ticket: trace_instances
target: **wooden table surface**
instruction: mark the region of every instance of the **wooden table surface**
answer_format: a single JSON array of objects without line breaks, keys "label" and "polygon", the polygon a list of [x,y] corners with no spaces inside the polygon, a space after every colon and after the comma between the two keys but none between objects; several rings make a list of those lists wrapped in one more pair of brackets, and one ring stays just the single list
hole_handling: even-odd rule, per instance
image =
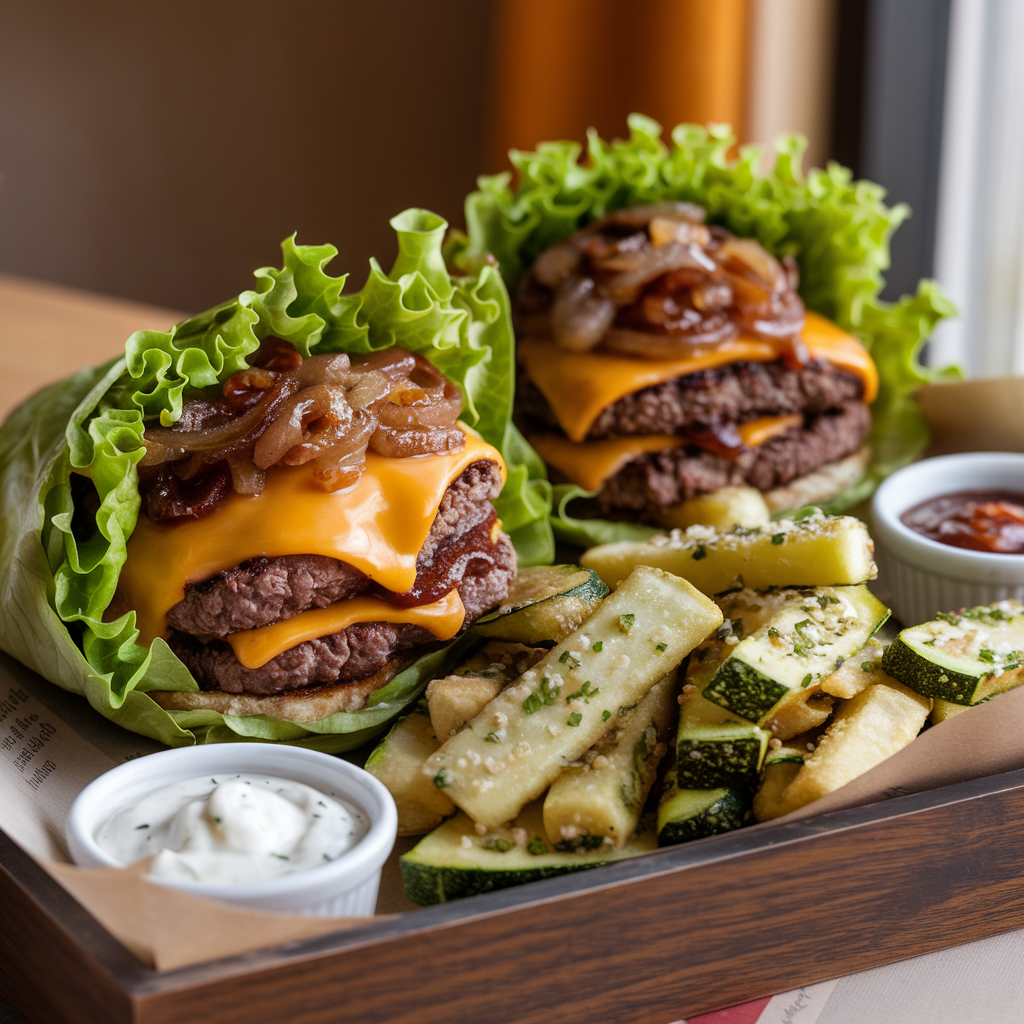
[{"label": "wooden table surface", "polygon": [[86,366],[100,363],[122,352],[125,340],[133,331],[143,328],[165,330],[187,315],[180,312],[0,274],[0,350],[4,358],[3,371],[0,375],[0,422],[21,401],[45,385],[57,381]]}]

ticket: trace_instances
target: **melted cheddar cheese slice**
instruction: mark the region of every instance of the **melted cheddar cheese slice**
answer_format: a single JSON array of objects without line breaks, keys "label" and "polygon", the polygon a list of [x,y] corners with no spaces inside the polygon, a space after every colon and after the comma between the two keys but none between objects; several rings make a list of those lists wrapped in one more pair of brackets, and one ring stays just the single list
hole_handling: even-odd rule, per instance
[{"label": "melted cheddar cheese slice", "polygon": [[745,445],[750,448],[756,448],[772,438],[802,425],[804,417],[798,413],[788,415],[769,417],[762,417],[737,425],[737,432]]},{"label": "melted cheddar cheese slice", "polygon": [[[578,442],[560,435],[550,434],[530,434],[527,439],[546,463],[560,471],[566,478],[588,491],[598,491],[608,479],[634,459],[644,454],[675,448],[688,443],[686,436],[665,434],[653,435],[634,435]],[[802,424],[803,418],[799,413],[784,416],[762,417],[737,426],[737,430],[744,444],[752,448],[757,447],[772,438]]]},{"label": "melted cheddar cheese slice", "polygon": [[598,491],[605,481],[638,456],[679,446],[686,443],[685,437],[673,435],[637,435],[578,442],[555,434],[531,435],[528,441],[547,464],[557,469],[569,480],[588,491]]},{"label": "melted cheddar cheese slice", "polygon": [[[769,342],[749,337],[740,337],[707,354],[698,357],[667,360],[651,360],[600,353],[577,353],[562,349],[548,340],[525,339],[517,346],[517,355],[527,374],[549,402],[560,426],[571,440],[583,441],[600,412],[618,400],[641,389],[696,372],[740,361],[768,362],[777,360],[777,353]],[[870,403],[878,393],[878,373],[870,356],[858,340],[819,315],[808,312],[802,338],[813,358],[822,359],[858,377],[864,383],[864,401]]]},{"label": "melted cheddar cheese slice", "polygon": [[399,608],[376,598],[356,596],[321,609],[310,609],[289,619],[256,629],[230,635],[226,639],[241,664],[250,669],[259,668],[280,654],[302,642],[337,633],[356,623],[375,622],[407,623],[423,627],[441,641],[453,638],[462,626],[465,616],[465,609],[458,590],[452,590],[447,596],[433,603],[409,608]]},{"label": "melted cheddar cheese slice", "polygon": [[328,493],[314,483],[309,467],[277,467],[268,473],[264,492],[257,497],[230,494],[211,516],[174,525],[158,524],[141,515],[127,546],[127,558],[119,579],[117,604],[136,609],[141,644],[166,634],[165,614],[184,596],[185,584],[199,582],[254,557],[299,554],[325,555],[350,563],[389,591],[408,591],[415,581],[417,556],[427,537],[446,488],[473,462],[490,461],[499,464],[504,480],[505,467],[498,450],[467,433],[465,448],[459,453],[391,459],[368,452],[364,472],[358,484],[348,492]]}]

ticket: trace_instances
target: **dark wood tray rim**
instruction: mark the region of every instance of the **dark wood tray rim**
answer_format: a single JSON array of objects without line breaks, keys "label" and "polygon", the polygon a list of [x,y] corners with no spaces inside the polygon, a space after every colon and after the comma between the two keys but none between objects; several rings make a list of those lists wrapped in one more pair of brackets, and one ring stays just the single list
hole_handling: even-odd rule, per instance
[{"label": "dark wood tray rim", "polygon": [[123,947],[101,924],[38,864],[0,829],[0,866],[77,945],[87,951],[97,970],[111,977],[132,998],[185,990],[214,981],[251,975],[274,967],[305,962],[343,951],[353,951],[501,915],[507,915],[574,896],[587,895],[702,866],[722,863],[805,841],[816,836],[841,834],[875,823],[902,820],[939,807],[946,807],[1024,789],[1024,768],[779,825],[769,823],[652,853],[595,869],[413,911],[352,928],[231,957],[162,972],[147,968]]}]

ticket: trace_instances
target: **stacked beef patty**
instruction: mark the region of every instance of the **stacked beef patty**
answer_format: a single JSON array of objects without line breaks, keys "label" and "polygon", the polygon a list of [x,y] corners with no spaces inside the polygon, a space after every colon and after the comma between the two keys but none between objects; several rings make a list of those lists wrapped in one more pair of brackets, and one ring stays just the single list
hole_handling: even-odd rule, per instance
[{"label": "stacked beef patty", "polygon": [[[869,408],[863,403],[863,382],[852,374],[823,362],[813,362],[793,370],[780,363],[737,362],[724,367],[700,371],[629,394],[603,410],[589,430],[587,440],[636,435],[681,434],[689,443],[635,458],[607,481],[595,500],[602,515],[633,514],[650,520],[663,508],[724,486],[748,485],[764,491],[783,486],[828,464],[848,457],[860,450],[871,427]],[[551,407],[533,382],[520,376],[518,418],[528,432],[559,429]],[[753,449],[737,445],[734,427],[757,418],[801,414],[802,422]]]},{"label": "stacked beef patty", "polygon": [[255,670],[243,667],[224,638],[232,634],[285,620],[311,608],[321,608],[363,593],[405,606],[431,603],[457,587],[467,613],[463,628],[505,598],[516,573],[516,557],[510,539],[498,529],[492,501],[501,490],[501,475],[495,463],[483,461],[472,464],[447,488],[426,541],[417,558],[417,580],[409,593],[398,595],[384,591],[359,570],[337,559],[313,554],[253,559],[186,588],[185,597],[167,613],[171,648],[193,674],[202,689],[234,693],[275,694],[303,688],[358,681],[382,671],[404,652],[438,642],[428,631],[415,625],[377,622],[355,624],[342,631],[298,644]]},{"label": "stacked beef patty", "polygon": [[[638,390],[610,402],[590,424],[586,436],[571,439],[579,448],[579,480],[593,487],[594,471],[607,470],[591,513],[657,522],[668,507],[726,486],[748,485],[769,493],[827,466],[823,487],[841,489],[842,461],[860,451],[870,427],[867,358],[855,339],[816,317],[812,324],[798,292],[799,270],[793,255],[774,256],[755,239],[740,237],[721,225],[707,224],[705,210],[684,201],[616,209],[551,245],[535,259],[518,280],[513,314],[522,354],[517,419],[529,438],[554,461],[553,474],[573,480],[574,458],[560,423],[572,421],[572,384],[567,381],[565,395],[552,390],[552,376],[545,376],[544,391],[528,377],[551,357],[592,397],[607,389],[612,374],[634,375]],[[655,361],[667,361],[683,370],[680,376],[640,389]],[[594,446],[593,441],[642,438],[644,443]],[[766,500],[789,500],[779,492]],[[615,459],[637,453],[622,465]]]}]

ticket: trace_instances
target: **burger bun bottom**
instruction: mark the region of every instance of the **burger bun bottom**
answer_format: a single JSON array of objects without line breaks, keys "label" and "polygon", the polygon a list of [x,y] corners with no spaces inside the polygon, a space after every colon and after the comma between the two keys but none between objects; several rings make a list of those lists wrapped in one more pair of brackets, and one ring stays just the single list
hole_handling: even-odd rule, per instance
[{"label": "burger bun bottom", "polygon": [[831,500],[862,477],[870,461],[870,447],[864,447],[845,458],[826,465],[783,486],[764,492],[748,487],[725,487],[664,509],[658,517],[660,526],[684,529],[693,525],[707,525],[719,530],[727,530],[736,524],[748,528],[767,524],[773,514]]},{"label": "burger bun bottom", "polygon": [[149,691],[148,695],[163,709],[178,711],[210,710],[231,716],[263,715],[295,723],[314,722],[338,712],[350,713],[362,709],[371,694],[385,685],[414,660],[414,656],[393,656],[378,673],[360,679],[299,689],[271,695],[226,692],[217,690],[199,691]]}]

